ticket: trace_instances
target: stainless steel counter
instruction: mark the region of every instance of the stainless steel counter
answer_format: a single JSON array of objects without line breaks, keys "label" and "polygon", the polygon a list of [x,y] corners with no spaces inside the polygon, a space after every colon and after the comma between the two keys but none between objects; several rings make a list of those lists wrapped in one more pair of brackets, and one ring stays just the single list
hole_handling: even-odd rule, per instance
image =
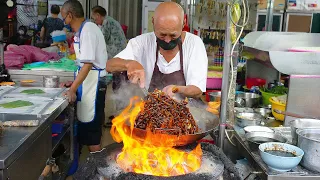
[{"label": "stainless steel counter", "polygon": [[60,82],[73,81],[74,79],[74,72],[52,71],[46,71],[28,70],[16,70],[10,69],[8,70],[12,80],[17,81],[29,79],[31,79],[42,83],[43,79],[43,76],[59,76],[60,78]]},{"label": "stainless steel counter", "polygon": [[[245,133],[243,129],[237,126],[234,127],[234,132],[235,138],[233,138],[237,147],[241,153],[252,165],[256,170],[257,172],[254,173],[258,174],[262,179],[273,180],[311,180],[320,179],[320,174],[312,172],[299,165],[294,169],[288,172],[282,173],[270,170],[266,164],[263,161],[260,156],[258,151],[255,152],[250,150],[249,146],[245,139]],[[291,133],[290,128],[286,127],[282,127],[284,128],[275,128],[274,130],[284,136],[288,138],[289,143],[293,142],[292,141]]]},{"label": "stainless steel counter", "polygon": [[[39,119],[40,123],[38,127],[6,127],[4,128],[0,137],[0,179],[5,179],[10,178],[10,180],[21,179],[23,176],[23,179],[37,179],[41,173],[45,165],[47,160],[51,157],[52,151],[52,146],[51,127],[52,121],[56,119],[66,108],[68,106],[68,102],[65,100],[60,106],[49,115],[44,115]],[[31,119],[32,116],[21,116],[24,120]],[[11,116],[15,119],[10,119],[10,116],[6,116],[6,120],[18,120]]]}]

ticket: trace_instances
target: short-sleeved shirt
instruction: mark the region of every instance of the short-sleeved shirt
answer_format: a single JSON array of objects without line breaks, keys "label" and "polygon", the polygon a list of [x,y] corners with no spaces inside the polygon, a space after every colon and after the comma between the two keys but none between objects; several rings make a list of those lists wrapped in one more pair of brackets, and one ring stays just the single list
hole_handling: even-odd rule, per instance
[{"label": "short-sleeved shirt", "polygon": [[112,58],[119,53],[124,49],[125,49],[127,42],[125,35],[119,22],[114,19],[111,17],[107,16],[103,22],[101,29],[105,39],[108,55],[108,59],[110,59]]},{"label": "short-sleeved shirt", "polygon": [[106,43],[105,43],[103,35],[99,27],[95,24],[91,22],[86,22],[83,27],[81,33],[80,41],[78,37],[80,32],[77,32],[75,37],[74,38],[75,46],[79,44],[78,42],[80,42],[80,57],[76,57],[78,62],[80,66],[83,66],[83,63],[92,63],[94,67],[101,69],[105,69],[108,55],[106,48]]},{"label": "short-sleeved shirt", "polygon": [[46,31],[45,36],[45,41],[48,42],[52,42],[51,32],[52,33],[54,31],[59,30],[63,30],[64,26],[64,25],[63,21],[59,18],[54,18],[51,17],[47,18],[44,22],[44,27]]},{"label": "short-sleeved shirt", "polygon": [[[144,67],[146,76],[145,79],[146,79],[145,84],[148,90],[151,80],[156,60],[156,53],[159,53],[157,64],[161,73],[168,74],[180,70],[180,55],[178,52],[175,57],[168,63],[165,59],[160,53],[161,52],[156,52],[156,45],[157,47],[156,38],[154,32],[150,32],[136,37],[130,40],[125,50],[119,53],[116,57],[127,60],[135,60],[139,62]],[[186,85],[193,85],[199,88],[202,92],[206,92],[206,85],[208,64],[208,60],[205,47],[201,39],[197,36],[187,32],[184,41],[182,45],[183,59],[184,76],[186,81]]]}]

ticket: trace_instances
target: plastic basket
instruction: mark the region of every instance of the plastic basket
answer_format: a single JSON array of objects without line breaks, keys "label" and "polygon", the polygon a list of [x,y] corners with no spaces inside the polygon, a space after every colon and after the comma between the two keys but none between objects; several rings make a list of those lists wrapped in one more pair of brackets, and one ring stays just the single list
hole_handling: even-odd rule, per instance
[{"label": "plastic basket", "polygon": [[265,79],[255,78],[247,78],[246,81],[246,85],[248,89],[251,89],[252,86],[258,86],[260,87],[265,85],[266,84],[266,80]]},{"label": "plastic basket", "polygon": [[277,120],[284,121],[285,117],[285,115],[281,114],[279,114],[274,111],[275,109],[280,111],[285,112],[286,108],[286,105],[273,101],[271,97],[269,100],[271,102],[272,108],[272,114],[275,118]]},{"label": "plastic basket", "polygon": [[63,42],[67,40],[67,39],[66,35],[59,35],[61,36],[56,36],[52,37],[53,42]]},{"label": "plastic basket", "polygon": [[262,97],[262,101],[263,105],[270,105],[271,104],[270,99],[272,97],[277,97],[282,95],[276,94],[265,92],[261,90],[260,90]]},{"label": "plastic basket", "polygon": [[222,85],[222,78],[207,78],[207,89],[221,89]]}]

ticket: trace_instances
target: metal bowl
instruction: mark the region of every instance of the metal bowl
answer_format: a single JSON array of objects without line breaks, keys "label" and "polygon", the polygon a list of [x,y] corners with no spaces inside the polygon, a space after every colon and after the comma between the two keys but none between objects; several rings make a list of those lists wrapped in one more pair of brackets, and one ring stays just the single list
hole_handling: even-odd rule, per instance
[{"label": "metal bowl", "polygon": [[303,129],[316,128],[320,128],[320,120],[316,119],[298,119],[291,121],[289,124],[291,128],[292,142],[295,145],[297,145],[298,141],[298,137],[297,132],[296,134],[297,129]]},{"label": "metal bowl", "polygon": [[43,86],[46,88],[58,88],[59,86],[60,78],[57,76],[44,76],[43,79]]},{"label": "metal bowl", "polygon": [[287,138],[284,138],[286,137],[280,135],[273,132],[249,132],[251,133],[246,133],[246,136],[245,136],[250,148],[252,151],[256,151],[259,149],[259,145],[264,143],[271,142],[278,142],[285,143],[287,142]]},{"label": "metal bowl", "polygon": [[238,93],[240,94],[236,94],[235,101],[236,108],[237,107],[251,107],[249,108],[258,107],[260,105],[261,95],[260,95],[253,93]]},{"label": "metal bowl", "polygon": [[238,126],[243,128],[247,126],[254,126],[259,125],[257,126],[261,125],[261,123],[264,118],[260,114],[256,113],[240,113],[236,114],[236,123]]},{"label": "metal bowl", "polygon": [[209,93],[210,101],[215,101],[213,102],[220,101],[221,101],[221,91],[217,91],[215,92],[211,92]]},{"label": "metal bowl", "polygon": [[270,129],[269,127],[263,126],[248,126],[244,128],[244,131],[247,133],[257,132],[261,132],[274,133],[274,130]]},{"label": "metal bowl", "polygon": [[236,107],[234,109],[236,114],[237,113],[254,113],[254,109],[252,108],[246,108]]},{"label": "metal bowl", "polygon": [[264,117],[269,117],[270,116],[272,111],[270,110],[272,109],[262,108],[257,108],[253,110],[255,111],[255,112],[260,114]]}]

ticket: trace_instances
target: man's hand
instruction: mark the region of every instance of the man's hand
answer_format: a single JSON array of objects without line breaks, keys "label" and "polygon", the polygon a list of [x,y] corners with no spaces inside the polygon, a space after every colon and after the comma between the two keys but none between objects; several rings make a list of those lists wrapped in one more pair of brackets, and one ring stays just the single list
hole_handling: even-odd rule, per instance
[{"label": "man's hand", "polygon": [[175,95],[176,94],[180,94],[185,97],[200,97],[202,95],[202,91],[197,87],[192,85],[184,86],[169,85],[163,89],[163,93],[164,92],[171,97],[174,97]]},{"label": "man's hand", "polygon": [[180,86],[170,85],[168,86],[166,86],[162,91],[167,95],[172,98],[173,98],[176,93],[181,93],[182,90]]},{"label": "man's hand", "polygon": [[75,102],[77,97],[75,92],[71,90],[69,90],[63,95],[68,98],[69,103],[74,103]]},{"label": "man's hand", "polygon": [[66,82],[60,83],[59,87],[62,88],[68,87],[67,88],[71,86],[73,82],[72,81],[68,81]]},{"label": "man's hand", "polygon": [[145,71],[143,67],[139,62],[132,60],[133,61],[128,61],[126,65],[128,77],[131,82],[131,83],[138,84],[139,84],[140,88],[144,88],[145,86]]}]

